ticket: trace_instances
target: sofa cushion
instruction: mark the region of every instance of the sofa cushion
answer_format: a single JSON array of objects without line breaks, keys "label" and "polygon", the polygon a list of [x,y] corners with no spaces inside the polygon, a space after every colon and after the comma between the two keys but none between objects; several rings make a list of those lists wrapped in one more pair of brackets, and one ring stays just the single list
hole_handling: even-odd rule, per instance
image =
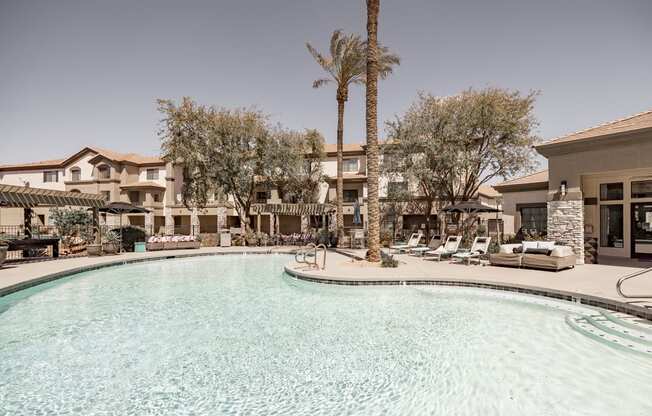
[{"label": "sofa cushion", "polygon": [[523,249],[523,252],[525,252],[530,248],[538,248],[538,242],[536,241],[523,241],[522,245]]},{"label": "sofa cushion", "polygon": [[537,243],[537,248],[544,248],[549,250],[553,250],[555,246],[555,242],[545,241],[540,241],[538,242]]},{"label": "sofa cushion", "polygon": [[573,255],[574,253],[571,247],[567,246],[555,246],[552,250],[550,254],[551,257],[565,257]]},{"label": "sofa cushion", "polygon": [[521,244],[504,244],[499,246],[499,253],[505,253],[505,254],[509,253],[513,253],[516,248],[520,248],[522,247]]},{"label": "sofa cushion", "polygon": [[546,248],[527,248],[525,251],[526,254],[535,254],[544,255],[548,256],[550,253],[552,251]]}]

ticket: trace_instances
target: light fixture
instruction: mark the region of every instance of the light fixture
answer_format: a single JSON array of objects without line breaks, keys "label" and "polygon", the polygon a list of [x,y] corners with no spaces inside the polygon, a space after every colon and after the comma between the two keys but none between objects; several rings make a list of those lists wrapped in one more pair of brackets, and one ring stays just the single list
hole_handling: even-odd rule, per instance
[{"label": "light fixture", "polygon": [[562,196],[565,196],[567,191],[567,182],[566,180],[562,180],[560,186],[560,192]]}]

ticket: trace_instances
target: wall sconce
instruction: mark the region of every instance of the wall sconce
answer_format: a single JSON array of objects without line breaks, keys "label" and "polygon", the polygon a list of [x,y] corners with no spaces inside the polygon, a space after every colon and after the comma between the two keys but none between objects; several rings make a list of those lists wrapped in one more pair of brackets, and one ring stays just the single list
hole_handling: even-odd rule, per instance
[{"label": "wall sconce", "polygon": [[567,192],[567,182],[566,180],[562,180],[560,186],[560,194],[563,196],[565,196]]}]

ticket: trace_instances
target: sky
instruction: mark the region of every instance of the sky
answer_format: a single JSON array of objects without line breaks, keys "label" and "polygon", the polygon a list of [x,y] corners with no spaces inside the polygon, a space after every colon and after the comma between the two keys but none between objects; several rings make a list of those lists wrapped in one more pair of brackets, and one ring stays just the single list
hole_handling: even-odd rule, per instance
[{"label": "sky", "polygon": [[[269,114],[272,120],[293,129],[318,128],[330,142],[335,142],[336,120],[335,88],[311,89],[312,81],[324,75],[305,48],[307,40],[324,52],[333,29],[365,34],[365,0],[172,0],[78,0],[0,0],[0,164],[66,157],[89,144],[118,151],[155,155],[159,153],[157,98],[179,99],[186,95],[204,104],[229,107],[255,107]],[[652,0],[381,0],[379,40],[402,57],[402,64],[391,77],[379,84],[379,121],[381,136],[385,134],[384,122],[404,113],[420,91],[445,96],[470,88],[501,87],[524,92],[540,91],[534,112],[540,123],[536,133],[545,140],[652,108]],[[345,143],[364,142],[364,88],[353,87],[345,112]]]}]

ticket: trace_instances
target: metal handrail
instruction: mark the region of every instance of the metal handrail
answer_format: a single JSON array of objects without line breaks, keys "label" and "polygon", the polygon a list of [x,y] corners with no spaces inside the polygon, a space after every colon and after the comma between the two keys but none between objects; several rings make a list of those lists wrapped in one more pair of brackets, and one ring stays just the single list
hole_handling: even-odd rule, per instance
[{"label": "metal handrail", "polygon": [[652,294],[638,295],[639,296],[629,295],[625,294],[622,290],[621,287],[624,282],[632,278],[640,276],[644,274],[652,271],[652,266],[645,269],[622,277],[617,281],[616,289],[620,296],[627,298],[652,298]]},{"label": "metal handrail", "polygon": [[[309,265],[312,267],[320,268],[318,264],[317,251],[321,248],[323,251],[322,265],[321,269],[325,269],[326,255],[326,246],[323,244],[315,245],[314,243],[310,243],[305,246],[299,249],[295,254],[295,260],[297,263],[301,263]],[[306,257],[311,249],[313,253],[314,260],[310,261],[306,259]]]}]

